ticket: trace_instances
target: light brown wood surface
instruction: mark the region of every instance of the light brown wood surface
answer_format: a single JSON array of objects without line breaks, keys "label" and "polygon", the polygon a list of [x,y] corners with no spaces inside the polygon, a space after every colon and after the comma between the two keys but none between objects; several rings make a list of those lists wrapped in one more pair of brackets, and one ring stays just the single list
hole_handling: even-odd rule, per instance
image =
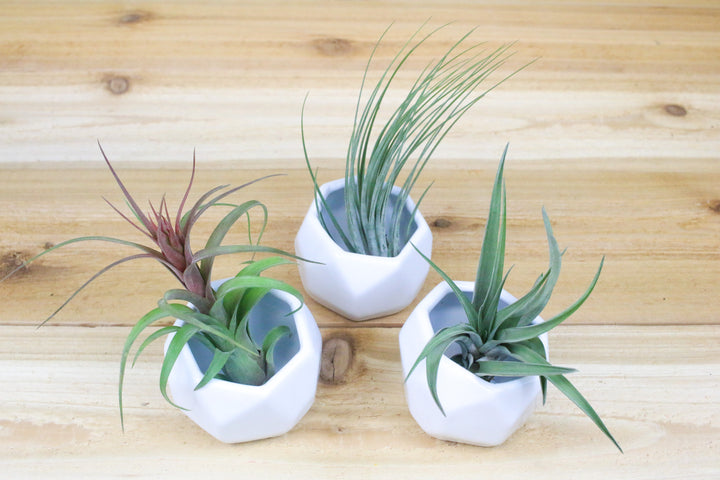
[{"label": "light brown wood surface", "polygon": [[[412,308],[382,319],[354,324],[308,300],[325,339],[348,340],[352,353],[350,367],[341,377],[321,383],[314,407],[295,429],[280,438],[234,446],[220,445],[165,402],[156,387],[162,346],[151,347],[130,373],[126,385],[127,429],[121,433],[117,408],[117,370],[121,346],[131,324],[154,305],[161,292],[175,285],[162,268],[144,261],[120,267],[94,283],[47,326],[35,329],[84,279],[125,252],[90,243],[50,255],[0,285],[0,478],[233,477],[256,474],[268,478],[524,478],[716,479],[720,477],[720,55],[720,5],[712,1],[558,1],[548,5],[529,1],[305,2],[0,2],[0,276],[47,246],[78,235],[118,235],[141,240],[103,201],[102,196],[122,207],[121,196],[100,158],[98,139],[139,200],[158,202],[165,192],[176,206],[188,177],[194,148],[198,159],[196,194],[220,183],[238,184],[269,173],[285,173],[248,188],[239,198],[256,198],[269,205],[270,219],[264,243],[288,250],[313,195],[300,144],[300,110],[307,93],[306,130],[309,152],[322,180],[340,177],[364,65],[378,36],[395,20],[369,71],[374,80],[404,41],[427,19],[427,30],[454,21],[429,40],[402,72],[388,98],[396,102],[423,66],[471,28],[479,27],[471,38],[494,46],[517,40],[506,73],[536,58],[534,63],[479,102],[444,141],[422,178],[435,182],[421,209],[434,231],[434,260],[456,279],[473,279],[495,169],[504,144],[511,143],[506,172],[508,195],[508,263],[515,265],[506,288],[521,295],[548,264],[540,207],[547,208],[561,248],[567,247],[560,281],[546,314],[558,312],[581,294],[604,254],[605,268],[593,296],[569,321],[551,333],[551,359],[579,369],[572,379],[605,420],[626,452],[622,456],[568,400],[551,387],[548,402],[504,446],[488,449],[443,442],[426,436],[409,416],[403,394],[396,333]],[[288,266],[276,276],[300,287],[297,271]],[[233,274],[238,260],[218,264],[218,276]],[[417,300],[441,280],[431,273]]]}]

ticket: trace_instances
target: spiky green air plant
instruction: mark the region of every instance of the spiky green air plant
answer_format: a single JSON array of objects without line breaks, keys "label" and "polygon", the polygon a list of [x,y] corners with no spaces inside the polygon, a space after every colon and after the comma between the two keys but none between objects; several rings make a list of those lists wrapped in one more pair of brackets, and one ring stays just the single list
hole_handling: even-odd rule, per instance
[{"label": "spiky green air plant", "polygon": [[[397,256],[411,236],[414,213],[405,216],[406,201],[424,168],[441,141],[468,110],[491,90],[518,71],[514,72],[479,93],[477,88],[510,57],[508,44],[491,51],[479,49],[481,45],[461,46],[474,30],[467,33],[438,60],[427,65],[410,89],[407,95],[381,128],[377,124],[380,110],[391,84],[406,61],[438,28],[411,45],[421,27],[405,44],[392,60],[369,95],[361,109],[366,78],[373,57],[387,31],[380,37],[371,54],[365,69],[356,106],[354,122],[346,158],[344,199],[347,228],[342,228],[341,223],[331,212],[320,190],[308,156],[304,132],[304,102],[301,118],[301,133],[305,160],[315,188],[317,212],[324,210],[338,233],[345,249],[351,252],[379,256]],[[400,185],[400,176],[409,161],[411,165],[405,179]],[[392,194],[393,187],[397,182],[401,188],[398,194]],[[428,186],[416,203],[416,211],[427,191]],[[325,217],[320,215],[321,224],[328,230]]]},{"label": "spiky green air plant", "polygon": [[[215,353],[214,357],[198,388],[217,377],[244,384],[257,385],[264,383],[274,372],[273,350],[278,340],[291,332],[286,326],[271,330],[263,340],[250,338],[248,323],[250,310],[272,289],[286,291],[302,301],[301,293],[282,281],[261,277],[261,273],[268,268],[291,261],[275,256],[256,261],[251,259],[239,274],[225,283],[216,292],[211,285],[214,261],[217,256],[238,253],[268,253],[303,260],[279,249],[258,245],[267,224],[267,209],[260,201],[252,200],[239,204],[223,202],[228,196],[247,186],[272,175],[251,181],[236,187],[220,185],[204,193],[187,211],[183,211],[193,183],[195,171],[195,155],[189,182],[176,213],[171,216],[164,196],[157,208],[150,204],[150,214],[145,214],[120,179],[101,147],[102,155],[125,198],[134,220],[109,203],[120,216],[151,240],[154,247],[109,236],[84,236],[64,241],[30,259],[0,281],[48,253],[72,244],[89,241],[102,241],[138,249],[140,253],[126,256],[104,267],[83,284],[40,325],[50,320],[95,279],[115,266],[136,259],[149,258],[157,261],[181,283],[182,288],[168,290],[155,308],[136,323],[126,341],[121,360],[119,387],[119,403],[122,422],[122,387],[129,350],[145,329],[166,318],[176,318],[183,321],[185,325],[163,327],[150,334],[139,347],[137,355],[153,341],[170,333],[175,333],[162,367],[160,385],[163,396],[169,401],[166,390],[168,377],[182,347],[194,337]],[[202,249],[193,253],[190,242],[192,229],[205,213],[214,206],[230,209],[212,231]],[[222,245],[227,233],[242,217],[248,217],[248,244]],[[262,213],[262,225],[254,243],[251,232],[251,209],[259,209]]]},{"label": "spiky green air plant", "polygon": [[123,382],[130,350],[145,329],[167,318],[182,320],[183,324],[163,327],[148,335],[138,348],[132,364],[150,343],[170,333],[174,334],[163,360],[160,376],[160,391],[167,401],[176,406],[168,396],[167,385],[171,371],[185,345],[194,337],[213,353],[213,358],[195,390],[201,388],[214,378],[226,380],[247,385],[262,385],[275,373],[274,348],[280,339],[291,334],[291,329],[283,325],[272,328],[263,339],[251,338],[249,321],[251,311],[271,289],[287,292],[297,298],[302,306],[302,296],[297,290],[282,281],[259,276],[268,268],[293,262],[280,257],[271,257],[251,262],[233,278],[226,281],[214,292],[216,297],[208,312],[204,313],[188,305],[171,302],[178,298],[176,291],[170,290],[160,300],[157,307],[142,317],[132,329],[125,342],[120,365],[119,397],[120,413],[123,420],[122,400]]},{"label": "spiky green air plant", "polygon": [[549,248],[550,264],[548,270],[542,274],[528,293],[511,304],[499,309],[501,292],[507,276],[504,271],[506,228],[506,196],[503,175],[506,147],[496,175],[472,298],[468,298],[454,282],[430,258],[424,257],[450,287],[464,310],[467,321],[439,330],[426,345],[407,375],[408,378],[420,363],[425,360],[427,382],[437,406],[444,413],[437,391],[437,377],[441,359],[451,345],[458,344],[462,352],[452,357],[454,361],[481,378],[489,381],[496,377],[539,376],[544,402],[546,397],[547,380],[551,382],[583,411],[618,448],[623,451],[593,408],[564,375],[575,370],[551,365],[548,361],[544,345],[539,337],[564,321],[584,303],[594,288],[601,272],[604,257],[590,285],[580,298],[564,311],[542,323],[532,323],[547,305],[560,273],[562,255],[555,240],[549,219],[544,208],[542,212]]}]

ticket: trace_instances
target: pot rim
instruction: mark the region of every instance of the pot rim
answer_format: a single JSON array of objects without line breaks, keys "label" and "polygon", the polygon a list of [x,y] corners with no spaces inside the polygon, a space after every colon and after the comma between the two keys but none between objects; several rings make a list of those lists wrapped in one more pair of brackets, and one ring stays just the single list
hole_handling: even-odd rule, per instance
[{"label": "pot rim", "polygon": [[[413,219],[416,225],[416,229],[398,254],[392,257],[388,257],[350,252],[344,249],[329,235],[320,222],[317,207],[319,200],[316,193],[311,204],[308,217],[311,218],[317,229],[330,240],[328,247],[339,253],[344,255],[361,257],[367,261],[389,262],[394,261],[401,261],[403,258],[415,253],[411,243],[419,243],[420,237],[426,233],[431,233],[429,226],[421,213],[419,208],[415,210],[416,205],[412,197],[408,195],[405,204],[410,211],[416,210]],[[324,197],[345,187],[345,178],[339,178],[322,184],[319,188]],[[401,187],[397,186],[393,186],[392,192],[396,193],[400,191]]]}]

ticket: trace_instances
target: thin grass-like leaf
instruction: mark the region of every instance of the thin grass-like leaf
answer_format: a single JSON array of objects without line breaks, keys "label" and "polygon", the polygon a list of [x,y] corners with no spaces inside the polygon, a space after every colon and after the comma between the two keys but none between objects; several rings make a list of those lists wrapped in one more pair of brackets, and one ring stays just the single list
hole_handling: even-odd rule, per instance
[{"label": "thin grass-like leaf", "polygon": [[[466,33],[438,60],[427,65],[416,79],[405,97],[380,128],[378,124],[383,103],[396,76],[414,52],[444,25],[415,40],[423,29],[423,24],[394,56],[365,98],[365,85],[367,74],[377,48],[387,31],[383,34],[371,53],[362,79],[346,159],[344,197],[346,228],[340,228],[340,223],[327,207],[327,202],[321,193],[307,153],[304,131],[304,101],[301,117],[301,134],[306,164],[315,188],[318,211],[323,208],[348,250],[355,253],[391,257],[397,255],[407,243],[409,235],[404,235],[408,225],[401,225],[404,208],[410,192],[434,152],[450,130],[471,107],[491,90],[512,76],[515,72],[501,79],[483,91],[478,91],[479,86],[509,58],[509,44],[488,53],[478,51],[478,45],[462,46],[473,30]],[[392,189],[409,161],[410,170],[397,195],[392,195]],[[328,229],[325,219],[321,218],[322,227]]]}]

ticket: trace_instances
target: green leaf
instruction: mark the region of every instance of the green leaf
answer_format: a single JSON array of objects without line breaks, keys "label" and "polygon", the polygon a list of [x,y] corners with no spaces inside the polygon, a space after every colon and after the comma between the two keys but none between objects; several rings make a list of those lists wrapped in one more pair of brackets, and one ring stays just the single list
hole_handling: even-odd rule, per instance
[{"label": "green leaf", "polygon": [[145,349],[149,345],[156,340],[168,334],[176,332],[180,328],[174,325],[161,328],[157,330],[147,337],[141,344],[138,348],[133,359],[131,366],[134,367],[136,362],[140,355]]},{"label": "green leaf", "polygon": [[202,314],[183,305],[164,303],[161,308],[170,315],[181,320],[187,324],[195,326],[198,330],[217,337],[224,340],[234,347],[244,350],[251,355],[256,355],[256,353],[245,345],[237,342],[225,326],[217,325],[217,320],[210,316]]},{"label": "green leaf", "polygon": [[127,337],[122,352],[120,363],[120,370],[118,386],[118,400],[122,428],[124,432],[124,421],[122,395],[124,379],[129,352],[139,335],[149,326],[155,322],[170,316],[164,309],[158,307],[144,315],[133,327]]},{"label": "green leaf", "polygon": [[200,382],[196,385],[195,390],[197,390],[203,387],[219,373],[223,368],[227,362],[232,352],[226,352],[215,348],[213,358],[204,375]]},{"label": "green leaf", "polygon": [[274,256],[253,261],[241,270],[236,276],[257,276],[266,270],[276,266],[296,263],[282,257]]},{"label": "green leaf", "polygon": [[469,338],[472,343],[477,344],[481,343],[479,336],[469,324],[465,323],[461,323],[456,325],[439,330],[429,341],[424,348],[409,371],[406,377],[406,381],[422,361],[426,360],[426,376],[428,385],[432,396],[436,404],[444,415],[446,415],[438,397],[437,386],[437,380],[440,363],[443,356],[448,347],[457,341],[465,337]]},{"label": "green leaf", "polygon": [[[473,298],[473,306],[479,313],[479,319],[483,322],[486,318],[492,323],[497,311],[497,304],[493,305],[490,300],[494,295],[501,283],[503,276],[505,241],[505,191],[503,177],[504,163],[508,148],[506,144],[497,172],[491,196],[491,200],[476,277]],[[480,328],[479,324],[476,328]]]},{"label": "green leaf", "polygon": [[290,328],[284,325],[279,325],[270,330],[263,341],[262,347],[262,351],[265,359],[267,376],[269,378],[273,376],[276,372],[274,354],[275,347],[280,339],[287,336],[291,336],[292,332]]},{"label": "green leaf", "polygon": [[477,317],[478,313],[474,309],[472,304],[465,294],[452,280],[447,274],[429,258],[422,253],[415,245],[411,243],[412,246],[417,252],[441,277],[449,286],[455,295],[465,312],[469,324],[473,325],[478,323]]},{"label": "green leaf", "polygon": [[533,289],[527,294],[516,302],[500,311],[507,310],[512,313],[504,313],[501,320],[504,325],[513,326],[523,326],[528,325],[540,314],[547,304],[551,296],[561,270],[561,254],[553,234],[549,218],[544,208],[542,212],[547,236],[550,262],[549,270],[544,280],[538,283],[539,287]]},{"label": "green leaf", "polygon": [[222,255],[241,253],[270,253],[280,255],[310,263],[320,263],[300,257],[299,257],[279,249],[260,245],[224,245],[206,249],[202,249],[195,253],[192,257],[191,263],[195,264],[205,259]]},{"label": "green leaf", "polygon": [[622,454],[623,451],[619,444],[607,428],[602,420],[590,404],[576,388],[572,384],[572,383],[563,376],[551,376],[547,379],[556,386],[561,392],[581,409],[595,424],[613,443]]},{"label": "green leaf", "polygon": [[184,289],[172,289],[165,292],[163,296],[165,302],[169,302],[178,300],[189,303],[195,307],[200,311],[209,311],[212,305],[207,299],[199,295]]},{"label": "green leaf", "polygon": [[549,331],[561,323],[574,313],[587,299],[597,283],[604,261],[604,256],[598,270],[589,287],[580,298],[564,311],[552,318],[544,322],[533,325],[504,329],[498,335],[498,340],[502,342],[511,343],[522,341],[537,337]]},{"label": "green leaf", "polygon": [[274,289],[286,292],[292,295],[302,303],[302,294],[296,289],[283,281],[271,278],[252,276],[242,276],[229,279],[219,287],[217,293],[218,299],[223,298],[230,293],[238,289],[259,288],[268,289]]},{"label": "green leaf", "polygon": [[185,324],[176,332],[169,344],[162,363],[159,383],[161,393],[167,402],[180,409],[187,410],[173,402],[169,397],[167,391],[167,385],[170,374],[182,350],[188,342],[200,329],[193,325]]},{"label": "green leaf", "polygon": [[[232,209],[216,226],[206,242],[205,249],[207,251],[220,246],[227,233],[230,229],[243,215],[248,214],[251,209],[257,207],[263,211],[264,215],[264,219],[261,231],[262,232],[267,224],[267,209],[265,205],[255,200],[251,200],[240,205]],[[212,268],[215,257],[211,256],[204,259],[200,264],[200,270],[203,278],[209,281]]]},{"label": "green leaf", "polygon": [[543,375],[544,376],[560,375],[577,371],[571,368],[558,367],[543,363],[530,363],[515,361],[481,360],[474,363],[471,368],[472,372],[479,376],[488,375],[506,377]]},{"label": "green leaf", "polygon": [[[562,375],[546,376],[546,378],[553,384],[569,399],[579,407],[596,425],[615,445],[622,453],[622,449],[607,428],[599,416],[589,403],[571,383]],[[545,358],[537,354],[536,351],[521,344],[512,344],[508,347],[514,354],[528,362],[543,363],[549,364]]]}]

